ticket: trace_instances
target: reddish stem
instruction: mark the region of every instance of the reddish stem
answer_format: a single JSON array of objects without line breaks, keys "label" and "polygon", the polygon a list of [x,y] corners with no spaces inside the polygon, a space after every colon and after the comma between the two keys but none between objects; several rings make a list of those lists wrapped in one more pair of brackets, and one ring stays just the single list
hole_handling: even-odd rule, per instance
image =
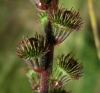
[{"label": "reddish stem", "polygon": [[43,72],[41,76],[41,86],[40,84],[41,88],[40,89],[40,93],[48,93],[49,83],[49,70],[47,70]]},{"label": "reddish stem", "polygon": [[[47,60],[45,66],[46,70],[42,72],[41,77],[40,85],[41,89],[40,87],[40,93],[48,93],[49,87],[50,77],[51,71],[52,73],[53,59],[54,46],[54,42],[55,42],[53,35],[52,37],[52,29],[51,24],[49,21],[45,29],[45,32],[47,36],[48,41],[50,45],[49,50],[50,50],[47,54],[47,56],[46,54]],[[49,11],[48,12],[49,15],[53,13],[52,12],[57,10],[58,8],[58,1],[60,0],[52,0]]]},{"label": "reddish stem", "polygon": [[41,75],[41,79],[40,84],[41,82],[40,86],[41,88],[40,89],[40,93],[48,93],[49,87],[49,81],[50,75],[52,71],[53,59],[53,57],[54,45],[51,45],[49,49],[50,49],[50,53],[49,51],[47,55],[46,70],[43,71]]}]

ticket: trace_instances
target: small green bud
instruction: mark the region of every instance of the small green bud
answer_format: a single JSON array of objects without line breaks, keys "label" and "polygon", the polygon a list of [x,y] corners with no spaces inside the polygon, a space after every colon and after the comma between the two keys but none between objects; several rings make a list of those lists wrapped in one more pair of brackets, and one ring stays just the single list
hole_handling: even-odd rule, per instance
[{"label": "small green bud", "polygon": [[26,69],[26,75],[29,80],[30,84],[31,82],[32,89],[36,91],[36,92],[40,92],[40,81],[41,75],[35,72],[32,68],[28,67]]},{"label": "small green bud", "polygon": [[48,20],[48,13],[46,12],[43,12],[39,13],[39,19],[41,23],[41,24],[45,26],[47,24]]}]

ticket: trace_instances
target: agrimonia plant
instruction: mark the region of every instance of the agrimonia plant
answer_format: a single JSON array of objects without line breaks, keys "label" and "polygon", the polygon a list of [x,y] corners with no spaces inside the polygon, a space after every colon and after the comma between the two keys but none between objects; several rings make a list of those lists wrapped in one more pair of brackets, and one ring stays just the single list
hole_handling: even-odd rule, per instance
[{"label": "agrimonia plant", "polygon": [[[58,5],[58,1],[60,0],[32,0],[32,2],[38,10],[39,11],[39,19],[44,28],[45,35],[40,35],[37,33],[33,36],[35,37],[27,38],[29,37],[25,38],[23,37],[20,41],[19,45],[17,47],[17,54],[19,57],[24,59],[28,65],[27,64],[26,74],[30,82],[33,89],[34,90],[37,92],[42,93],[70,93],[68,92],[62,88],[65,84],[72,80],[78,80],[82,75],[82,70],[83,68],[82,63],[78,63],[77,60],[74,59],[74,55],[71,53],[66,54],[68,55],[63,54],[58,56],[55,60],[53,59],[54,51],[54,46],[55,46],[62,43],[73,31],[78,31],[82,26],[82,19],[79,14],[79,12],[76,12],[73,8],[70,10],[64,9],[62,5],[59,9]],[[55,62],[55,65],[52,64]]]}]

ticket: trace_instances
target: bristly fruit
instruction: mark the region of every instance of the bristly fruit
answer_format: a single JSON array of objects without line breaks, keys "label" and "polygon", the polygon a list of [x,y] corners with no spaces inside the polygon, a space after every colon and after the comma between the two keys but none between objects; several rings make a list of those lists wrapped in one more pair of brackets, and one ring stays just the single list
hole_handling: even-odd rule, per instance
[{"label": "bristly fruit", "polygon": [[58,6],[58,1],[60,0],[30,0],[35,6],[39,11],[46,12],[47,11],[52,14],[53,11],[57,10]]},{"label": "bristly fruit", "polygon": [[32,89],[36,91],[36,92],[40,92],[40,81],[39,81],[41,77],[41,75],[35,72],[32,68],[28,67],[25,68],[26,75],[29,80],[30,84],[31,82]]},{"label": "bristly fruit", "polygon": [[40,1],[42,0],[30,0],[38,10],[43,12],[47,11],[48,7],[44,4]]},{"label": "bristly fruit", "polygon": [[22,58],[27,62],[29,66],[35,70],[37,72],[41,73],[44,68],[45,70],[44,66],[45,68],[45,62],[46,58],[45,55],[49,52],[48,47],[49,49],[49,45],[48,42],[44,36],[40,35],[39,36],[36,32],[35,37],[31,38],[27,38],[27,39],[24,38],[20,40],[20,43],[17,48],[17,55],[21,58]]},{"label": "bristly fruit", "polygon": [[83,22],[82,23],[82,18],[80,17],[79,12],[74,11],[76,10],[71,9],[70,11],[64,8],[62,8],[58,9],[57,11],[55,11],[50,15],[49,16],[49,20],[52,24],[53,33],[56,41],[56,44],[60,44],[61,43],[67,38],[70,33],[74,31],[78,31],[81,27]]},{"label": "bristly fruit", "polygon": [[53,73],[51,79],[52,83],[51,84],[52,89],[53,88],[61,86],[65,84],[71,80],[76,80],[80,78],[81,77],[82,77],[83,70],[82,72],[83,67],[82,64],[77,62],[77,60],[75,60],[71,54],[70,52],[67,56],[62,54],[62,55],[57,58],[57,64],[54,70],[53,69]]},{"label": "bristly fruit", "polygon": [[78,63],[77,60],[74,59],[72,53],[69,53],[67,56],[62,54],[62,55],[57,58],[58,64],[59,67],[65,71],[66,71],[67,75],[68,73],[69,75],[72,79],[76,79],[75,80],[80,78],[81,76],[82,78],[82,73],[83,73],[82,69],[83,69],[82,63]]}]

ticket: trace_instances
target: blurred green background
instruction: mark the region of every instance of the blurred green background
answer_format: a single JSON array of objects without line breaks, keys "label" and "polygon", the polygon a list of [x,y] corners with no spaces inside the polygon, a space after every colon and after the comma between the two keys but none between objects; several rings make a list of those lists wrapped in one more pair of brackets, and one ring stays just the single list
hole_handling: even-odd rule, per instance
[{"label": "blurred green background", "polygon": [[[36,9],[29,0],[0,0],[0,93],[33,93],[29,82],[25,75],[24,68],[26,64],[23,60],[18,58],[16,54],[16,46],[18,45],[19,41],[22,36],[26,36],[30,37],[33,36],[36,31],[40,33],[41,34],[43,34],[43,29],[41,25],[38,20],[37,14],[37,10]],[[60,0],[60,4],[63,3],[65,8],[71,9],[72,6],[75,10],[79,10],[84,22],[83,27],[79,32],[73,32],[67,39],[64,43],[55,47],[55,55],[54,57],[63,53],[67,54],[68,53],[72,51],[75,55],[76,59],[78,58],[78,61],[83,63],[84,68],[83,71],[84,71],[83,76],[80,80],[76,81],[72,81],[68,83],[65,87],[65,89],[70,90],[72,90],[72,93],[100,93],[100,61],[97,56],[97,53],[94,40],[91,24],[89,15],[88,4],[88,0]],[[100,30],[100,25],[99,27],[100,21],[100,0],[94,0],[93,3],[99,31]],[[100,36],[100,32],[99,32],[99,36]]]}]

